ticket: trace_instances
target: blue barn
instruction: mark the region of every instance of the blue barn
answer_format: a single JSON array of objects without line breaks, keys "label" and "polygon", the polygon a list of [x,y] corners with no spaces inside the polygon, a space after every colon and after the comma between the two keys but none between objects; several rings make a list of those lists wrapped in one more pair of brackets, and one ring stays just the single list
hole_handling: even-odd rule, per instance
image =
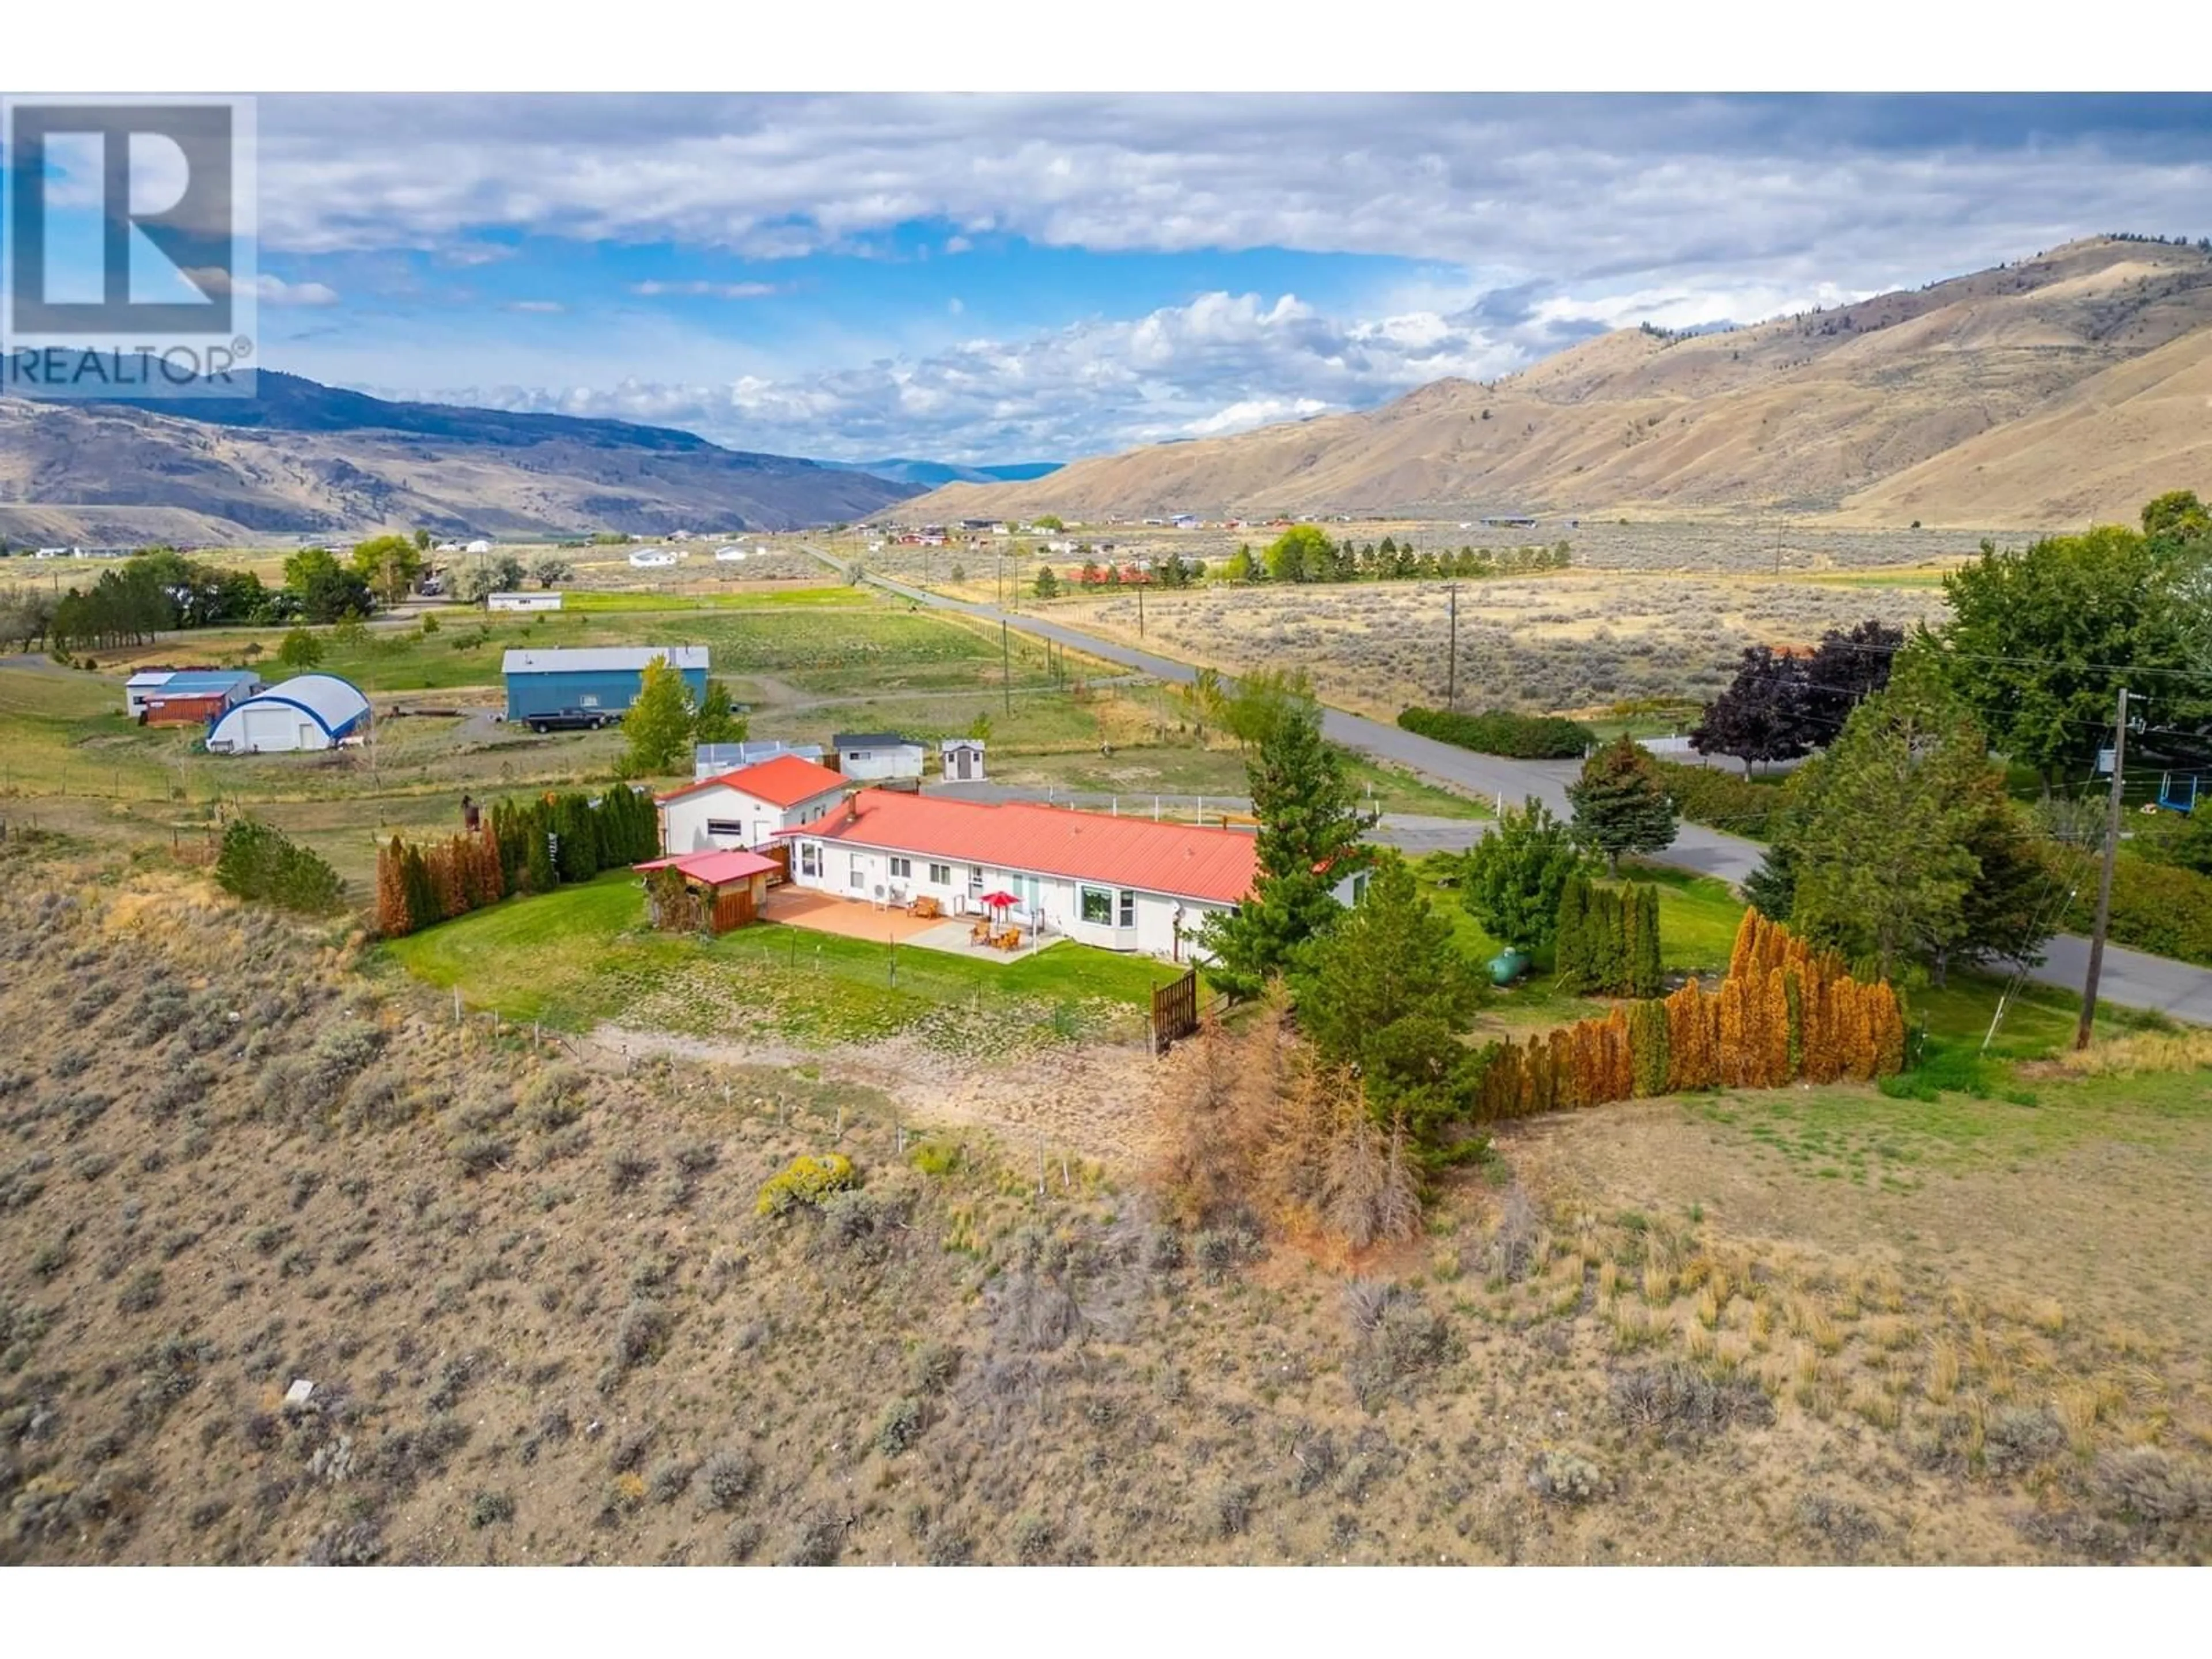
[{"label": "blue barn", "polygon": [[702,645],[638,647],[514,649],[505,652],[502,665],[508,720],[526,723],[542,719],[574,721],[618,719],[632,705],[641,688],[644,668],[657,658],[665,658],[678,670],[695,702],[704,696],[708,670],[708,649]]}]

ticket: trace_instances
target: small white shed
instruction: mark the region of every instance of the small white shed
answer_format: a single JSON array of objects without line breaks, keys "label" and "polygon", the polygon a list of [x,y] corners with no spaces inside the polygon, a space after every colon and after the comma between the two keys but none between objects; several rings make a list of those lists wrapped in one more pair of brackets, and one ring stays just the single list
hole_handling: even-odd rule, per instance
[{"label": "small white shed", "polygon": [[943,778],[949,781],[971,781],[985,780],[985,741],[970,736],[942,739],[940,743],[940,769]]},{"label": "small white shed", "polygon": [[487,609],[493,611],[538,612],[561,611],[563,607],[563,594],[557,591],[492,592],[486,598]]}]

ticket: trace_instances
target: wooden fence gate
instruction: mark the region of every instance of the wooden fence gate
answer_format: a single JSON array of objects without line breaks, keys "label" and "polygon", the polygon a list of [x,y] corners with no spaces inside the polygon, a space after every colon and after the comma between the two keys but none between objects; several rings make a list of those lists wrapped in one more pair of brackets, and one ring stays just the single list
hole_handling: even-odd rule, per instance
[{"label": "wooden fence gate", "polygon": [[1196,1030],[1199,1022],[1196,969],[1192,969],[1174,981],[1153,989],[1152,1002],[1152,1039],[1155,1053],[1164,1053],[1173,1042]]},{"label": "wooden fence gate", "polygon": [[788,881],[790,874],[791,849],[788,842],[775,842],[753,849],[758,855],[778,865],[778,871],[768,878],[769,884],[772,886]]}]

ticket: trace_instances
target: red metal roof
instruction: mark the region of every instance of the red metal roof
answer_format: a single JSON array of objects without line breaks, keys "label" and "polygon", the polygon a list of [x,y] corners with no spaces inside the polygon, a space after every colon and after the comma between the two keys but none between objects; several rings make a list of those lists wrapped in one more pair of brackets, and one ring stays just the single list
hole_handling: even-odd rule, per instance
[{"label": "red metal roof", "polygon": [[1190,826],[1024,803],[988,804],[870,788],[850,797],[846,809],[795,832],[823,839],[998,868],[1060,876],[1224,904],[1238,902],[1250,893],[1256,871],[1255,837],[1237,830]]},{"label": "red metal roof", "polygon": [[780,807],[788,807],[844,786],[848,781],[841,774],[797,755],[785,754],[656,796],[656,802],[662,804],[711,788],[726,787]]},{"label": "red metal roof", "polygon": [[694,854],[678,858],[663,858],[634,865],[635,870],[647,871],[672,866],[687,878],[714,886],[782,869],[781,863],[743,849],[727,849]]}]

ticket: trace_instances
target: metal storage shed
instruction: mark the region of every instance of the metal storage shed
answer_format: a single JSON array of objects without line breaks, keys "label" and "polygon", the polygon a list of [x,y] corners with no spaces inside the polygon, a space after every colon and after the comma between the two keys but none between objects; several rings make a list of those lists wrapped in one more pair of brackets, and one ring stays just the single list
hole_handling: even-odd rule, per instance
[{"label": "metal storage shed", "polygon": [[641,689],[644,667],[655,659],[665,657],[678,672],[695,702],[705,695],[709,659],[708,648],[703,646],[518,649],[506,651],[501,664],[507,694],[506,719],[518,722],[575,711],[619,714],[628,710]]},{"label": "metal storage shed", "polygon": [[205,743],[210,753],[240,754],[319,750],[331,748],[367,726],[370,714],[368,701],[355,685],[333,675],[309,674],[287,680],[232,707],[211,728]]}]

